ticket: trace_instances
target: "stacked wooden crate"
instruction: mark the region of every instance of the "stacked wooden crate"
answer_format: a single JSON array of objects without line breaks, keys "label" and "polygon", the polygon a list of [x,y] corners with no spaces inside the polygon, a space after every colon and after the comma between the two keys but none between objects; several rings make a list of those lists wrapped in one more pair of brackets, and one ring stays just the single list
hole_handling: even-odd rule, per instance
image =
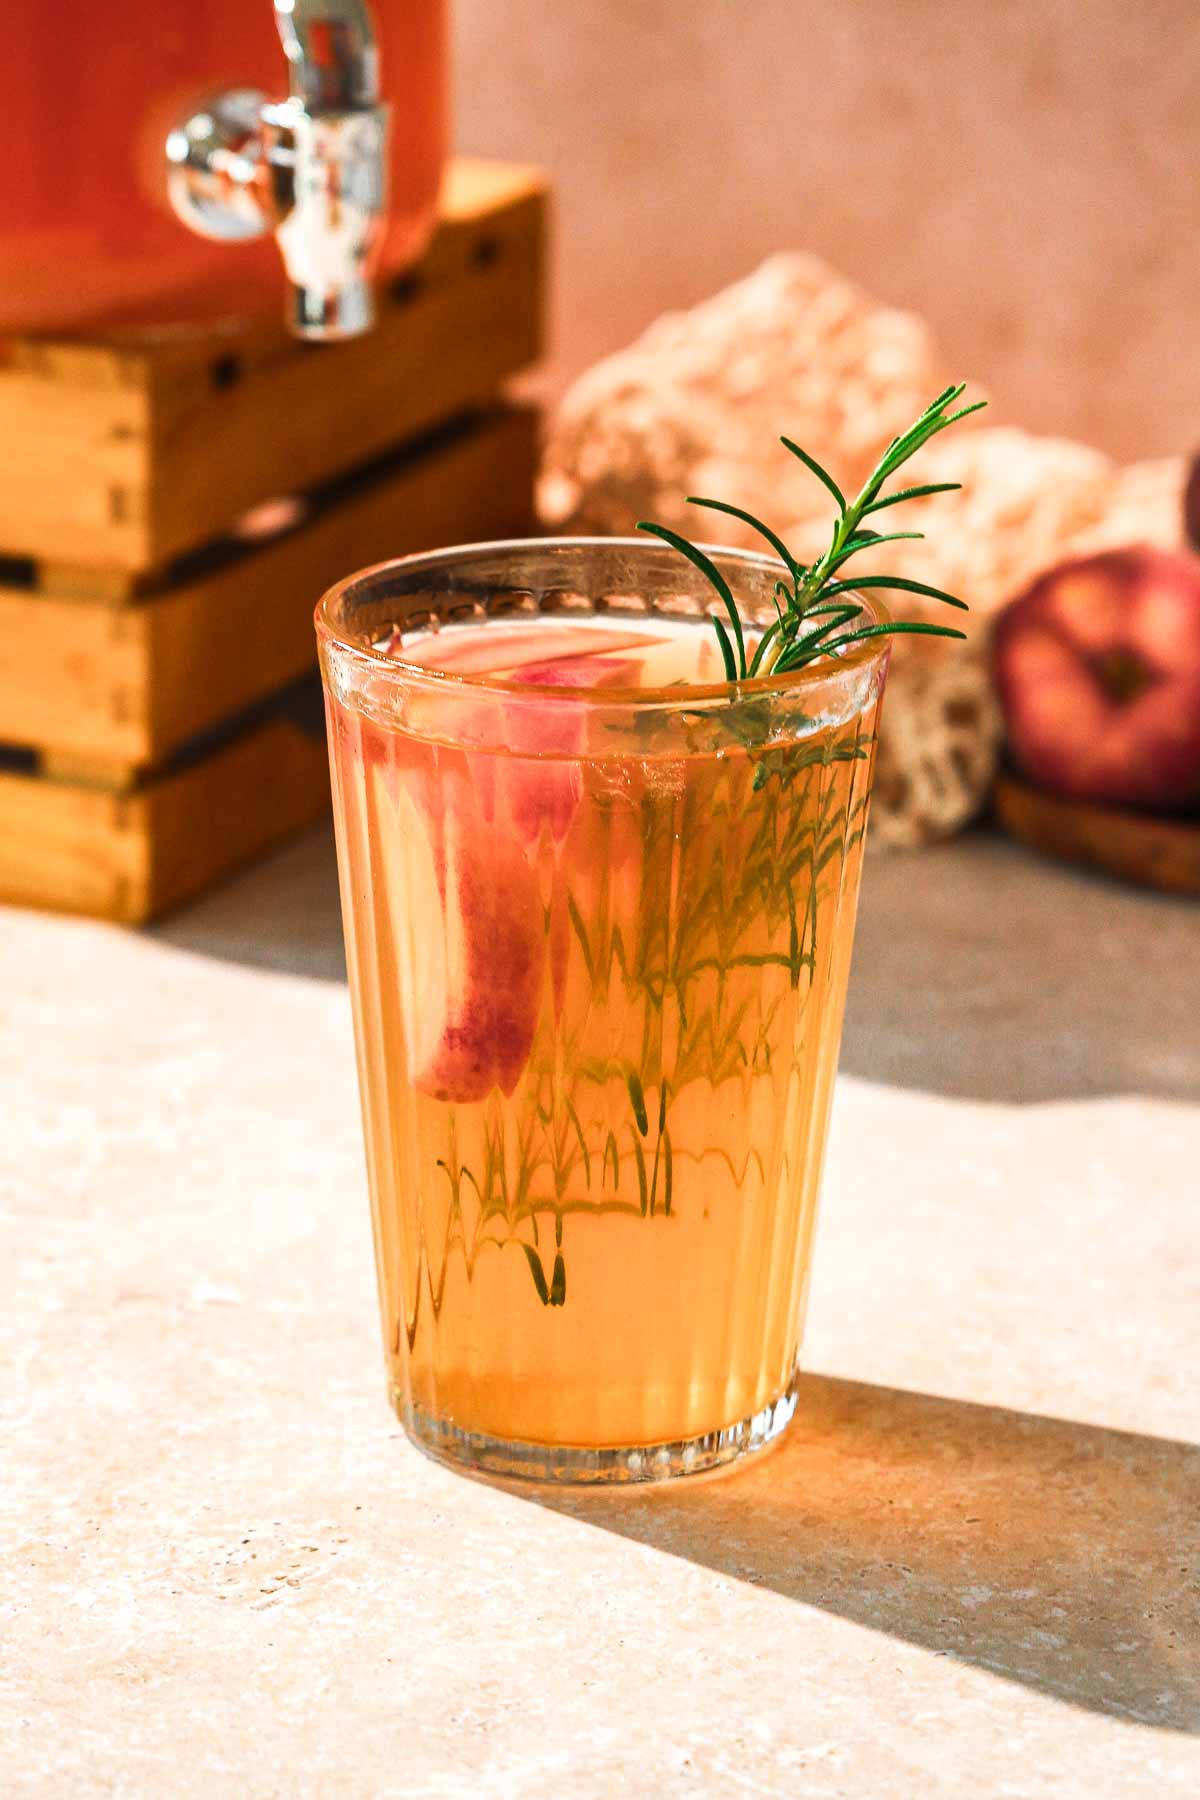
[{"label": "stacked wooden crate", "polygon": [[379,324],[370,336],[332,348],[301,346],[274,325],[84,342],[25,339],[0,350],[0,899],[139,922],[166,910],[318,815],[329,801],[311,611],[324,588],[356,567],[438,544],[520,534],[531,528],[537,418],[502,397],[506,380],[538,358],[542,341],[546,192],[535,173],[502,165],[460,161],[449,171],[443,221],[425,259],[381,296]]}]

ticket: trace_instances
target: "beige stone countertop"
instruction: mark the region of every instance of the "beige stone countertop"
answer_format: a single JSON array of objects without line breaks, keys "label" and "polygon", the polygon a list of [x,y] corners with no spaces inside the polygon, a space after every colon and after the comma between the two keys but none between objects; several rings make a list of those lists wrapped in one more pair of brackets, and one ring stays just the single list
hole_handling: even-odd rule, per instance
[{"label": "beige stone countertop", "polygon": [[799,1422],[778,1450],[736,1474],[654,1491],[564,1494],[496,1489],[437,1468],[408,1445],[384,1402],[353,1061],[329,843],[320,831],[149,935],[23,913],[0,913],[0,1792],[60,1795],[1197,1795],[1200,1783],[1200,909],[1059,869],[982,834],[941,851],[870,864],[825,1193]]}]

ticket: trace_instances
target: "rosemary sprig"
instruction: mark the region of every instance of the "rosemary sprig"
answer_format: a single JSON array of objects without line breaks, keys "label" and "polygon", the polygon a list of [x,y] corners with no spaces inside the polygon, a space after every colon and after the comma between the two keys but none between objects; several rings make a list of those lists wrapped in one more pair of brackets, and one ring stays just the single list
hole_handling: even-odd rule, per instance
[{"label": "rosemary sprig", "polygon": [[637,528],[659,538],[688,559],[708,581],[722,602],[729,624],[716,611],[711,616],[729,682],[782,673],[867,639],[906,633],[962,639],[966,634],[952,627],[902,620],[856,626],[864,608],[852,597],[868,588],[910,592],[967,611],[966,602],[936,587],[909,578],[875,575],[854,579],[833,579],[854,554],[891,542],[923,538],[923,532],[878,532],[864,522],[871,515],[906,501],[959,489],[957,482],[925,483],[887,494],[883,487],[913,455],[937,434],[986,405],[984,400],[952,411],[966,389],[962,382],[943,391],[905,433],[892,440],[855,499],[849,502],[832,476],[798,444],[784,436],[780,442],[821,481],[838,507],[829,549],[810,565],[796,559],[776,531],[745,509],[710,497],[688,496],[688,502],[738,519],[760,533],[787,571],[773,590],[777,618],[763,631],[748,658],[745,629],[728,582],[711,558],[699,547],[668,527],[642,520]]}]

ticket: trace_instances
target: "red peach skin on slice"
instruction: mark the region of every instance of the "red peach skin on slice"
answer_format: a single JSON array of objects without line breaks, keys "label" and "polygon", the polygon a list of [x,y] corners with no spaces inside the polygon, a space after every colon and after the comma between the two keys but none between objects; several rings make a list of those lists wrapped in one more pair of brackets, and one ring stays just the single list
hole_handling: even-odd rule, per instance
[{"label": "red peach skin on slice", "polygon": [[384,764],[371,769],[376,832],[392,930],[410,1077],[417,1090],[450,1103],[480,1102],[496,1087],[511,1094],[526,1065],[537,1027],[545,958],[545,925],[535,875],[518,842],[485,822],[472,782],[468,760],[461,752],[430,749],[438,764],[430,779],[414,783],[402,770],[396,780]]}]

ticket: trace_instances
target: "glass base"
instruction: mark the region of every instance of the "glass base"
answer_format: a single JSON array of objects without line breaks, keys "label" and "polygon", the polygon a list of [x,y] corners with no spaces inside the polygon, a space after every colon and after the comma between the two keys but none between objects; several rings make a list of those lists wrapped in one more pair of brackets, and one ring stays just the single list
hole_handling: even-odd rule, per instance
[{"label": "glass base", "polygon": [[780,1394],[755,1413],[729,1425],[687,1439],[647,1445],[593,1448],[494,1438],[486,1434],[470,1432],[406,1404],[398,1389],[391,1390],[391,1402],[406,1430],[417,1446],[442,1463],[491,1476],[559,1484],[622,1484],[665,1481],[724,1468],[770,1446],[786,1428],[795,1413],[799,1379],[798,1371]]}]

